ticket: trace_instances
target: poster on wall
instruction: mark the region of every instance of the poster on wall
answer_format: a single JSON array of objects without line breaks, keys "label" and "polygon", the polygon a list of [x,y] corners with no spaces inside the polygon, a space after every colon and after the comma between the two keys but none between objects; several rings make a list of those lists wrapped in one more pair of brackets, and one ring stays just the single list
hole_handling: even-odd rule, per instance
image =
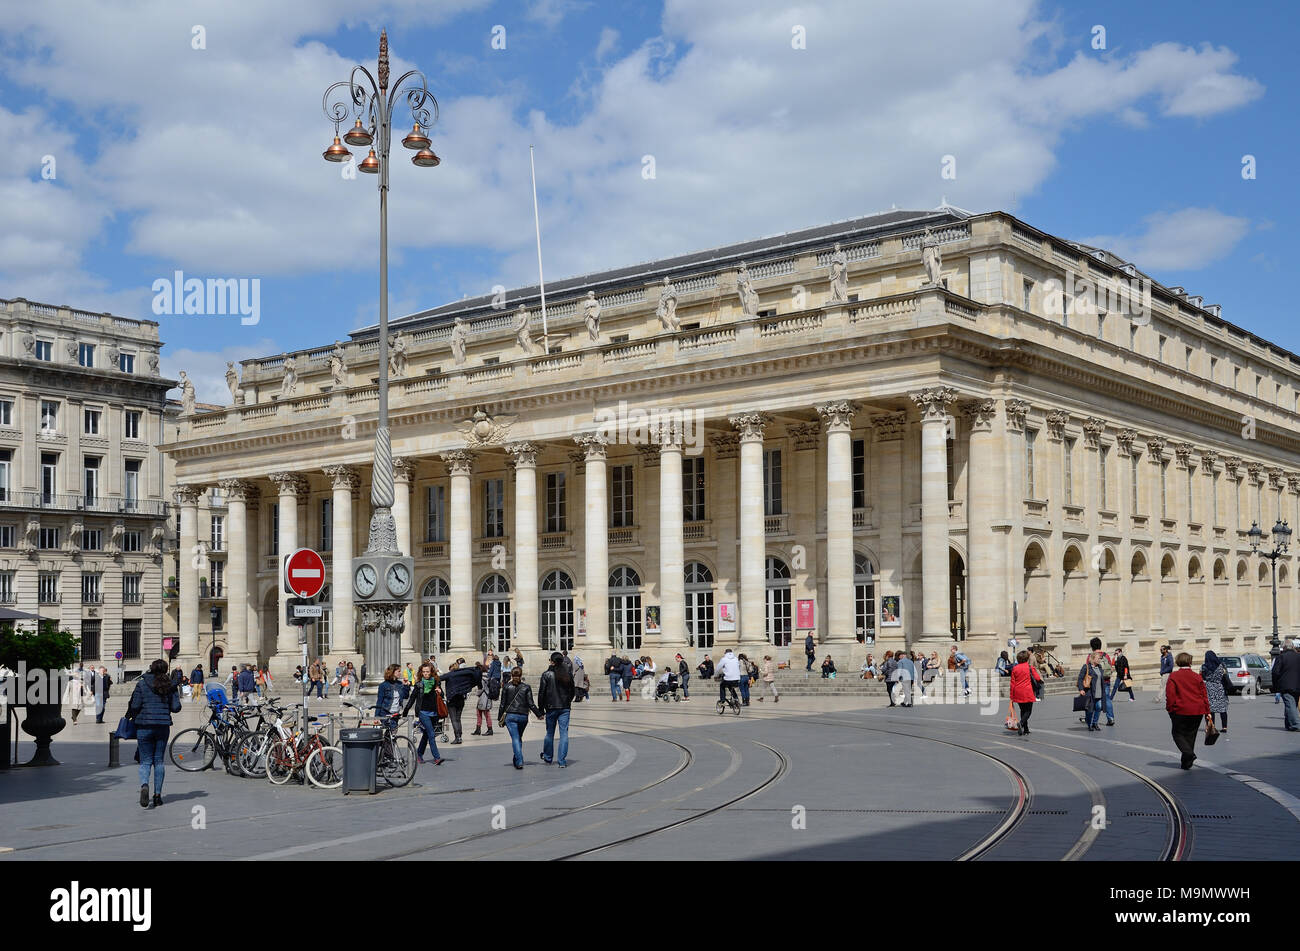
[{"label": "poster on wall", "polygon": [[718,632],[736,632],[736,603],[728,602],[718,604]]},{"label": "poster on wall", "polygon": [[815,601],[811,599],[798,599],[796,603],[796,627],[800,630],[815,629],[816,625],[815,614]]},{"label": "poster on wall", "polygon": [[583,608],[578,610],[577,627],[577,633],[580,635],[586,635],[586,619],[587,613],[585,608]]},{"label": "poster on wall", "polygon": [[660,632],[660,607],[657,605],[650,605],[646,607],[645,630],[646,633],[656,634]]},{"label": "poster on wall", "polygon": [[881,598],[881,627],[901,627],[901,595],[886,595]]}]

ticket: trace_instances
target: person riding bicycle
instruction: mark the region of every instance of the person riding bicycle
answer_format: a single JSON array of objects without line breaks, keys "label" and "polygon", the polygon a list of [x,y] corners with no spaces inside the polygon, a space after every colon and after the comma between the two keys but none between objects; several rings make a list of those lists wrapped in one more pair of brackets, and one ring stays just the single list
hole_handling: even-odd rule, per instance
[{"label": "person riding bicycle", "polygon": [[719,690],[719,700],[726,700],[726,691],[730,690],[733,702],[739,703],[738,690],[742,673],[740,663],[738,659],[731,649],[727,649],[717,665],[718,674],[721,678]]}]

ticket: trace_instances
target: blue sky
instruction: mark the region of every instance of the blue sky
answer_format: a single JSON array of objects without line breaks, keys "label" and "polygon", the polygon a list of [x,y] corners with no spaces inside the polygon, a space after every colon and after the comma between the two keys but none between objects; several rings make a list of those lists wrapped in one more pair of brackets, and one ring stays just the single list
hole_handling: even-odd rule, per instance
[{"label": "blue sky", "polygon": [[[1265,4],[952,2],[790,4],[720,0],[620,3],[385,0],[368,5],[364,21],[343,1],[187,3],[151,0],[96,6],[53,0],[9,9],[0,26],[0,117],[13,145],[0,174],[0,294],[150,318],[153,281],[181,268],[189,277],[260,278],[262,318],[255,327],[229,317],[160,317],[167,373],[187,368],[205,399],[224,397],[223,361],[321,345],[373,320],[377,312],[377,197],[373,178],[348,180],[319,157],[333,133],[320,111],[320,94],[355,62],[374,63],[379,26],[388,26],[398,72],[423,67],[443,112],[433,137],[442,166],[417,170],[399,155],[390,200],[391,314],[397,315],[536,279],[527,146],[536,145],[547,274],[556,278],[898,207],[935,207],[942,200],[975,211],[1005,208],[1044,230],[1108,247],[1158,278],[1222,305],[1225,318],[1300,353],[1300,333],[1283,300],[1283,262],[1299,249],[1285,221],[1295,209],[1296,12]],[[1258,178],[1242,180],[1242,156],[1255,155]],[[956,179],[941,178],[943,155],[956,157]],[[1093,49],[1094,26],[1105,27],[1106,49]],[[42,178],[44,156],[55,158],[55,179]],[[505,27],[505,50],[491,47],[496,26]],[[204,49],[193,49],[194,27],[203,26]],[[641,174],[646,155],[654,157],[655,177]],[[807,49],[791,48],[801,28]]]}]

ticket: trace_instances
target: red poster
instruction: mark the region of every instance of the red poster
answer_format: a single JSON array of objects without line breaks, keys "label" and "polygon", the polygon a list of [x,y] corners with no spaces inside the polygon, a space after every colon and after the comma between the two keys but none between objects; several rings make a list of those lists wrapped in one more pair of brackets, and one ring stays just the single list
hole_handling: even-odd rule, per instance
[{"label": "red poster", "polygon": [[815,601],[811,599],[797,600],[796,605],[796,625],[797,629],[815,629],[816,625],[815,616]]}]

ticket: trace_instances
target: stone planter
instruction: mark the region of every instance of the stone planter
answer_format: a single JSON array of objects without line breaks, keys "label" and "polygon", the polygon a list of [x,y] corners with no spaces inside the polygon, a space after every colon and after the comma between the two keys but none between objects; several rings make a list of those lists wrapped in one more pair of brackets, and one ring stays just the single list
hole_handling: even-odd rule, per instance
[{"label": "stone planter", "polygon": [[48,766],[59,765],[50,752],[52,737],[66,727],[66,721],[61,715],[61,702],[54,703],[26,704],[26,717],[20,725],[23,731],[34,738],[36,742],[36,753],[26,766]]}]

